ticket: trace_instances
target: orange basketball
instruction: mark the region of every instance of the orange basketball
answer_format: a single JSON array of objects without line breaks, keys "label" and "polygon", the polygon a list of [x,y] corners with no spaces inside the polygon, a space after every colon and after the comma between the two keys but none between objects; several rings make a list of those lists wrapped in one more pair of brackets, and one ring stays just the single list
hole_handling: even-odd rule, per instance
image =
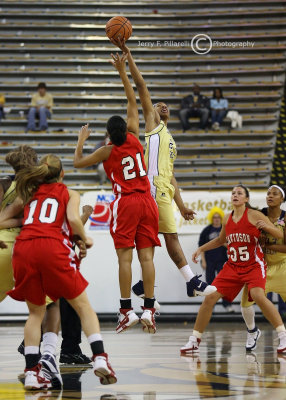
[{"label": "orange basketball", "polygon": [[119,39],[117,38],[128,40],[132,33],[132,26],[129,20],[126,18],[122,16],[118,16],[111,18],[107,23],[105,29],[106,35],[107,35],[109,39],[113,39],[116,41]]}]

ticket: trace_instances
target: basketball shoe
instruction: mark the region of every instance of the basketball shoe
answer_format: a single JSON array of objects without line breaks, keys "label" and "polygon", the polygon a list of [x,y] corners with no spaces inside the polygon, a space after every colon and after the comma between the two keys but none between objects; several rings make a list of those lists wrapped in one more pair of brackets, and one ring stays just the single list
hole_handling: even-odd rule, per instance
[{"label": "basketball shoe", "polygon": [[192,335],[191,335],[188,342],[185,346],[181,347],[180,351],[182,355],[190,353],[194,353],[199,352],[199,346],[201,341],[202,340],[198,338]]},{"label": "basketball shoe", "polygon": [[139,318],[133,310],[133,308],[129,309],[124,309],[120,308],[119,310],[118,317],[118,324],[116,328],[116,333],[120,333],[124,331],[133,326],[139,322]]},{"label": "basketball shoe", "polygon": [[259,339],[261,335],[261,331],[256,327],[252,330],[248,330],[247,328],[247,335],[246,346],[245,344],[246,351],[251,351],[255,349],[256,349],[258,339]]},{"label": "basketball shoe", "polygon": [[44,353],[41,358],[39,362],[42,366],[42,371],[45,377],[51,381],[53,389],[61,389],[61,388],[63,384],[62,378],[56,363],[56,359],[54,355],[50,353]]},{"label": "basketball shoe", "polygon": [[[132,291],[136,296],[141,298],[143,299],[145,298],[144,289],[143,281],[141,280],[139,280],[136,284],[132,286]],[[160,305],[156,299],[155,298],[154,307],[157,311],[158,310],[160,309]]]},{"label": "basketball shoe", "polygon": [[65,364],[79,365],[81,366],[92,367],[91,362],[92,362],[91,358],[87,357],[86,355],[81,352],[75,353],[62,353],[61,351],[59,362]]},{"label": "basketball shoe", "polygon": [[190,281],[186,283],[187,289],[187,294],[189,297],[200,296],[206,296],[213,293],[217,291],[217,289],[215,286],[209,285],[201,280],[199,278],[203,275],[195,275]]},{"label": "basketball shoe", "polygon": [[36,366],[30,369],[25,369],[25,378],[24,385],[25,389],[29,390],[42,389],[46,389],[51,388],[52,385],[50,380],[45,377],[40,364],[37,364]]},{"label": "basketball shoe", "polygon": [[156,309],[154,308],[148,308],[142,307],[143,312],[140,318],[140,321],[143,326],[143,331],[146,333],[153,333],[153,335],[156,331],[156,327],[155,318],[154,316],[156,312]]},{"label": "basketball shoe", "polygon": [[92,356],[93,364],[94,374],[100,378],[100,383],[104,385],[113,384],[117,382],[117,378],[111,366],[108,361],[108,356],[105,352],[100,354]]},{"label": "basketball shoe", "polygon": [[279,340],[279,344],[277,348],[277,353],[285,353],[286,355],[286,331],[282,331],[284,332],[279,332],[278,335]]}]

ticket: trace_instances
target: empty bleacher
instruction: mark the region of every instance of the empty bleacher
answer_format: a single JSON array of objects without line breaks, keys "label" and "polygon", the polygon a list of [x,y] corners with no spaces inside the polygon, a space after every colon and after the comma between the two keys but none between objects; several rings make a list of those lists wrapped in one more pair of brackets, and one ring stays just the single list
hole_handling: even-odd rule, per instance
[{"label": "empty bleacher", "polygon": [[[176,1],[101,2],[64,0],[60,2],[44,0],[40,2],[7,0],[0,2],[0,93],[5,94],[6,104],[10,111],[0,125],[1,145],[0,171],[3,176],[11,171],[4,163],[5,154],[16,145],[23,143],[31,144],[39,154],[53,152],[63,157],[66,183],[81,189],[92,189],[99,185],[96,169],[74,170],[72,160],[78,130],[82,124],[89,122],[94,132],[84,149],[90,153],[97,142],[104,137],[106,120],[113,114],[126,115],[126,102],[122,85],[117,73],[108,62],[110,52],[116,51],[105,35],[104,28],[107,21],[115,15],[123,15],[129,18],[133,26],[133,34],[128,43],[150,90],[153,102],[163,100],[170,106],[171,116],[168,126],[176,141],[178,149],[178,158],[175,164],[175,174],[181,188],[227,188],[238,182],[242,182],[251,187],[261,188],[269,185],[274,153],[281,101],[284,88],[286,56],[286,2],[277,0],[267,1]],[[229,108],[238,111],[243,117],[243,129],[231,129],[227,119],[219,132],[199,130],[198,119],[191,119],[192,130],[182,133],[178,115],[181,99],[190,93],[195,82],[201,86],[202,93],[210,97],[215,87],[222,87],[225,96],[229,101]],[[47,83],[49,92],[53,93],[55,105],[48,132],[25,133],[27,112],[31,96],[40,80]],[[190,45],[191,39],[201,33],[209,35],[214,43],[210,52],[204,55],[195,54]],[[142,142],[144,135],[144,123],[141,112],[140,121]],[[243,47],[239,44],[244,41],[254,42],[253,46]],[[175,41],[186,41],[186,46],[174,46]],[[220,45],[226,41],[234,43],[232,47]],[[144,44],[149,42],[154,43],[153,47]]]}]

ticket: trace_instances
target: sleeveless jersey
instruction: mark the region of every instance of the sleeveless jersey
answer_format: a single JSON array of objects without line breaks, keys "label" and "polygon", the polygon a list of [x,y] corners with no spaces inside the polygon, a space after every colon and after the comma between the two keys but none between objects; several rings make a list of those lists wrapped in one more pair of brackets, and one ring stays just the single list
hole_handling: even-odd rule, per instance
[{"label": "sleeveless jersey", "polygon": [[30,202],[24,207],[24,211],[23,226],[17,240],[23,240],[44,237],[56,238],[62,241],[65,238],[69,239],[72,233],[66,217],[66,210],[69,199],[69,195],[67,187],[61,183],[52,183],[50,184],[42,184],[34,195]]},{"label": "sleeveless jersey", "polygon": [[108,160],[104,161],[103,164],[105,171],[108,177],[112,182],[113,192],[116,196],[120,194],[130,194],[136,192],[150,192],[150,185],[147,176],[143,153],[143,148],[140,142],[134,135],[127,133],[127,138],[123,145],[119,146],[112,145],[113,147]]},{"label": "sleeveless jersey", "polygon": [[233,211],[230,215],[225,227],[227,244],[228,262],[234,266],[239,267],[248,267],[257,263],[264,267],[264,259],[263,252],[259,243],[260,230],[259,230],[252,224],[248,221],[248,208],[246,208],[242,218],[236,223],[232,220]]},{"label": "sleeveless jersey", "polygon": [[[264,256],[266,261],[269,266],[281,263],[282,262],[286,261],[286,253],[284,253],[268,249],[266,247]],[[280,215],[276,222],[273,224],[284,233],[285,225],[285,212],[286,211],[282,210]],[[265,234],[266,236],[266,243],[271,244],[284,244],[284,239],[279,239],[275,238],[270,234],[266,232]],[[261,210],[263,214],[267,216],[268,212],[267,214],[268,208],[264,208]]]},{"label": "sleeveless jersey", "polygon": [[[16,191],[16,183],[14,180],[4,194],[2,202],[0,207],[0,211],[4,210],[8,205],[13,203],[17,196]],[[0,230],[0,239],[6,242],[14,242],[14,241],[16,237],[19,233],[20,232],[20,228],[16,227],[18,228],[9,228]]]},{"label": "sleeveless jersey", "polygon": [[151,185],[151,192],[154,198],[154,191],[156,187],[163,189],[165,185],[169,186],[173,173],[173,167],[177,154],[175,141],[163,121],[160,121],[159,125],[149,133],[145,133],[146,148],[145,155],[145,162],[146,164],[148,177]]}]

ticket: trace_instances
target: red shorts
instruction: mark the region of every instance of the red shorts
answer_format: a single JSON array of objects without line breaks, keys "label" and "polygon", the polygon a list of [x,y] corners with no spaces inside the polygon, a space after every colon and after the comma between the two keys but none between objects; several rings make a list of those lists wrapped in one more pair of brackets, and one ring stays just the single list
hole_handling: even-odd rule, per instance
[{"label": "red shorts", "polygon": [[62,297],[68,299],[72,299],[77,297],[84,291],[88,284],[79,271],[79,261],[73,249],[69,246],[70,242],[66,239],[61,240],[50,238],[39,238],[27,240],[16,240],[13,252],[12,262],[15,284],[15,288],[7,293],[14,299],[20,301],[28,301],[36,305],[41,305],[45,304],[45,297],[48,296],[54,301]]},{"label": "red shorts", "polygon": [[149,192],[147,193],[141,193],[137,192],[129,195],[124,195],[120,196],[110,204],[112,215],[110,226],[110,232],[113,238],[115,247],[116,249],[133,247],[140,249],[157,246],[162,246],[158,237],[158,224],[159,216],[157,204]]},{"label": "red shorts", "polygon": [[[266,269],[267,267],[265,263],[261,264],[257,263],[248,267],[244,267],[234,266],[228,262],[226,262],[221,270],[212,283],[216,287],[218,292],[223,295],[223,297],[231,303],[238,294],[245,284],[248,286],[248,290],[255,287],[260,287],[265,291],[266,277]],[[252,300],[249,295],[250,302]]]}]

